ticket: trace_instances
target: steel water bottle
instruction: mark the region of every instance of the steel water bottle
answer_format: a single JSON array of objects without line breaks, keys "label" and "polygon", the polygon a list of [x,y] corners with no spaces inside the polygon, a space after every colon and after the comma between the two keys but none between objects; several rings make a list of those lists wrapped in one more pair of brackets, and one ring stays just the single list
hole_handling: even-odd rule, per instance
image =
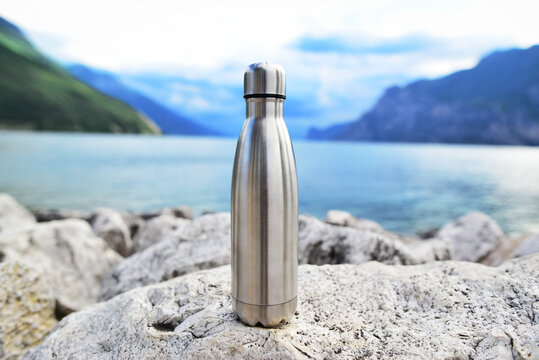
[{"label": "steel water bottle", "polygon": [[297,288],[298,202],[297,177],[293,148],[283,117],[283,106],[285,98],[285,70],[279,65],[263,62],[250,65],[244,73],[244,96],[246,103],[246,119],[237,144],[233,171],[231,195],[232,239],[232,297],[234,310],[243,322],[253,326],[259,323],[267,327],[278,325],[282,320],[287,321],[294,314],[297,303]]}]

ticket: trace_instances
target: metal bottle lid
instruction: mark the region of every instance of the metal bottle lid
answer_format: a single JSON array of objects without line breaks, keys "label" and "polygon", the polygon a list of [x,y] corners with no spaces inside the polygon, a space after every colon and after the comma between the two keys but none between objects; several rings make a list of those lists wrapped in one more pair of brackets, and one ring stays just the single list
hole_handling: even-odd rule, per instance
[{"label": "metal bottle lid", "polygon": [[244,74],[244,98],[269,97],[285,99],[285,70],[280,65],[267,62],[260,62],[249,65]]}]

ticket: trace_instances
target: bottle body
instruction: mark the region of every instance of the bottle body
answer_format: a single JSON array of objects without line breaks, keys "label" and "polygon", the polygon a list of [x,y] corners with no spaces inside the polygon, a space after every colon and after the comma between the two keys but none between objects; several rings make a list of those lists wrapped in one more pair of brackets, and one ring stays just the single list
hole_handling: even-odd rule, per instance
[{"label": "bottle body", "polygon": [[232,293],[234,310],[245,323],[252,325],[259,323],[265,326],[274,326],[289,318],[295,311],[297,299],[298,194],[295,161],[291,142],[283,117],[283,99],[277,98],[246,98],[247,117],[237,144],[232,181],[231,198],[232,234]]}]

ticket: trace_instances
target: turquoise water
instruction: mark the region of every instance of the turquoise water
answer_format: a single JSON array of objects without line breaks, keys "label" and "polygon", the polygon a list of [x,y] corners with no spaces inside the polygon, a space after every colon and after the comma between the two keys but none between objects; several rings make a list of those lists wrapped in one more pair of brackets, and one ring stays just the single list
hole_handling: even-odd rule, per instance
[{"label": "turquoise water", "polygon": [[[479,210],[491,215],[507,232],[539,231],[539,148],[375,143],[341,143],[294,141],[298,170],[301,212],[323,217],[329,209],[341,209],[379,222],[388,229],[409,233],[443,224],[471,210]],[[87,210],[101,206],[128,210],[147,210],[181,204],[190,205],[197,214],[205,210],[228,211],[231,175],[235,146],[235,139],[200,137],[164,137],[12,132],[0,132],[0,192],[9,192],[22,203],[33,208],[58,208]]]}]

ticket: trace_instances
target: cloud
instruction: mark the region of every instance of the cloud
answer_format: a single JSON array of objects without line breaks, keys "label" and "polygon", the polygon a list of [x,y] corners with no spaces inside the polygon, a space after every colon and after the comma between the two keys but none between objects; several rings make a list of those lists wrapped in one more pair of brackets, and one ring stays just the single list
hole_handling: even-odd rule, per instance
[{"label": "cloud", "polygon": [[208,101],[202,97],[198,96],[194,97],[189,100],[189,105],[188,105],[190,108],[198,110],[198,111],[203,110],[209,109],[211,105],[209,101]]}]

